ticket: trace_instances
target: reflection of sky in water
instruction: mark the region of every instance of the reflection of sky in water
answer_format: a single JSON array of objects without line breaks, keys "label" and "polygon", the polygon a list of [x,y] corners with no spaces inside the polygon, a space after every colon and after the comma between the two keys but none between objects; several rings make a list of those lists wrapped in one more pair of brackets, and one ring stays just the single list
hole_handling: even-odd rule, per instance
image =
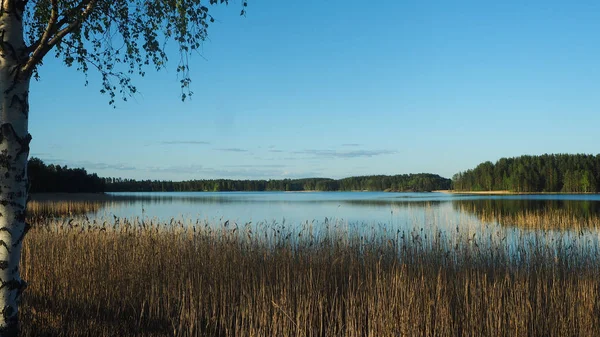
[{"label": "reflection of sky in water", "polygon": [[519,247],[553,246],[578,244],[579,249],[598,250],[599,233],[597,229],[586,230],[583,234],[579,231],[550,229],[544,230],[525,229],[514,226],[502,226],[495,221],[483,222],[478,212],[488,211],[500,214],[511,214],[515,212],[560,209],[585,215],[600,216],[600,195],[516,195],[506,196],[456,195],[440,193],[331,192],[313,192],[309,193],[291,192],[183,192],[179,193],[113,193],[111,201],[92,217],[110,220],[115,217],[154,219],[163,222],[169,222],[171,218],[180,219],[193,224],[198,218],[206,223],[219,225],[227,221],[241,226],[252,221],[252,227],[275,223],[299,230],[307,223],[317,228],[323,227],[326,219],[331,224],[369,236],[377,235],[384,231],[389,235],[417,235],[422,239],[433,238],[439,230],[451,237],[471,238],[472,242],[483,241],[507,246],[517,260],[521,254]]},{"label": "reflection of sky in water", "polygon": [[452,221],[468,216],[460,207],[465,205],[475,209],[490,208],[504,212],[512,210],[535,209],[542,209],[550,207],[577,207],[587,204],[587,211],[600,212],[600,195],[535,195],[489,196],[456,195],[440,193],[394,193],[372,192],[318,192],[314,193],[266,192],[219,192],[215,193],[197,192],[183,192],[179,193],[112,193],[117,201],[101,211],[98,215],[125,217],[142,216],[142,209],[144,216],[166,220],[175,217],[242,222],[255,221],[281,221],[285,218],[287,223],[297,223],[314,220],[322,221],[327,217],[349,222],[399,224],[414,221],[422,223],[433,218]]},{"label": "reflection of sky in water", "polygon": [[383,223],[391,225],[405,224],[419,218],[427,213],[435,213],[437,217],[454,213],[447,195],[435,193],[410,193],[403,195],[395,193],[368,192],[352,193],[341,192],[321,193],[291,193],[271,192],[248,193],[244,192],[222,193],[191,193],[139,193],[113,194],[119,197],[133,197],[137,198],[118,203],[101,211],[98,215],[125,217],[142,216],[142,208],[146,217],[156,217],[165,221],[172,217],[217,220],[224,221],[228,220],[240,223],[265,221],[270,222],[274,220],[280,222],[284,219],[290,224],[308,221],[324,221],[325,218],[352,223],[378,224]]}]

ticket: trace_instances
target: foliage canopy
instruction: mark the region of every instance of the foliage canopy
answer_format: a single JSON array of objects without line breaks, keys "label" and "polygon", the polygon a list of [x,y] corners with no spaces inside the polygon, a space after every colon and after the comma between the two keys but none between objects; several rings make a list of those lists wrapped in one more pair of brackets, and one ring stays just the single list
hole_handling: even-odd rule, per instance
[{"label": "foliage canopy", "polygon": [[[74,66],[86,75],[86,85],[89,69],[95,69],[100,73],[102,80],[102,93],[110,95],[110,104],[114,104],[117,95],[125,100],[137,91],[131,79],[132,75],[144,76],[148,67],[158,70],[165,68],[169,59],[166,52],[170,41],[177,45],[179,53],[179,60],[176,67],[181,87],[181,97],[183,101],[192,94],[190,89],[189,56],[200,48],[203,41],[207,38],[209,25],[215,21],[204,1],[198,0],[49,0],[26,1],[21,0],[24,7],[23,18],[26,52],[29,57],[22,70],[25,74],[32,74],[38,78],[36,67],[53,48],[57,58],[61,59],[68,66]],[[229,0],[210,0],[208,5],[228,4]],[[246,14],[247,0],[242,0],[241,16]]]}]

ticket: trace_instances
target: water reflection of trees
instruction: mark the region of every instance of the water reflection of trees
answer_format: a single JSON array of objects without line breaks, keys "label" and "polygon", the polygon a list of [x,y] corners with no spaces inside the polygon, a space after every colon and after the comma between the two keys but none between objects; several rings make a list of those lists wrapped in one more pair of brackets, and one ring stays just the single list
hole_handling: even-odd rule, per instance
[{"label": "water reflection of trees", "polygon": [[188,195],[143,194],[139,195],[95,195],[75,196],[67,195],[50,198],[39,198],[28,203],[29,216],[48,217],[97,214],[102,211],[124,206],[128,207],[132,206],[149,207],[156,205],[182,204],[193,205],[212,205],[217,206],[227,204],[249,204],[272,205],[277,204],[312,205],[316,204],[323,205],[358,207],[387,207],[395,209],[434,208],[449,201],[431,200],[424,200],[417,198],[399,199],[324,199],[250,198],[246,195],[196,195],[192,196]]},{"label": "water reflection of trees", "polygon": [[477,216],[483,222],[496,222],[502,225],[529,228],[547,228],[547,229],[600,227],[600,202],[591,200],[543,200],[521,199],[473,199],[469,200],[452,200],[452,206],[456,211]]},{"label": "water reflection of trees", "polygon": [[28,206],[30,217],[50,217],[84,215],[97,215],[104,211],[124,207],[151,207],[155,205],[183,204],[194,205],[213,205],[217,207],[227,204],[253,204],[259,206],[280,205],[284,204],[301,206],[318,205],[344,206],[355,208],[389,208],[393,211],[405,209],[434,209],[450,203],[455,211],[476,216],[480,221],[497,223],[508,226],[516,226],[524,228],[581,228],[600,227],[600,201],[584,200],[549,200],[485,198],[463,199],[428,200],[421,198],[401,198],[346,199],[298,198],[278,197],[256,198],[245,195],[218,195],[140,194],[142,195],[95,195],[83,197],[66,196],[58,198],[31,201]]}]

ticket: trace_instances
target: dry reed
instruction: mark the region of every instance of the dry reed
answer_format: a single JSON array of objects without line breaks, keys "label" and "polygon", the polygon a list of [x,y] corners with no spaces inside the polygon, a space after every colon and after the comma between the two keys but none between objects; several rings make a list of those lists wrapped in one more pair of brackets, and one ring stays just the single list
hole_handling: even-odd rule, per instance
[{"label": "dry reed", "polygon": [[27,209],[28,215],[32,218],[46,218],[82,215],[97,212],[107,203],[102,201],[68,201],[64,200],[48,201],[44,201],[30,200],[27,205]]},{"label": "dry reed", "polygon": [[481,208],[471,205],[460,205],[459,210],[464,213],[471,213],[476,215],[482,223],[497,223],[506,226],[511,226],[530,229],[551,229],[570,230],[593,229],[600,229],[600,216],[594,213],[583,215],[573,210],[567,209],[544,209],[532,210],[524,209],[517,212],[503,212],[500,210]]},{"label": "dry reed", "polygon": [[596,241],[587,240],[590,232],[556,245],[534,244],[529,236],[522,236],[508,243],[502,228],[484,238],[460,228],[449,231],[417,228],[411,231],[365,233],[332,223],[318,229],[307,225],[293,229],[284,225],[240,226],[231,224],[183,223],[175,220],[165,224],[148,221],[118,219],[112,223],[81,220],[37,220],[26,240],[22,260],[22,275],[29,283],[20,312],[23,336],[511,336],[600,336],[600,253]]}]

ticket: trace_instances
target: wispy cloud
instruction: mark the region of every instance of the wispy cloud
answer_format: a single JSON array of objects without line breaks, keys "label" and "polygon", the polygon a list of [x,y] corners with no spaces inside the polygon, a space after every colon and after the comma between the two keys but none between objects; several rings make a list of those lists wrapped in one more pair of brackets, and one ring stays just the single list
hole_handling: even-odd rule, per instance
[{"label": "wispy cloud", "polygon": [[281,150],[272,149],[270,150],[269,151],[269,152],[274,153],[281,153],[285,151]]},{"label": "wispy cloud", "polygon": [[250,150],[239,148],[216,148],[218,149],[214,149],[218,151],[229,152],[247,152]]},{"label": "wispy cloud", "polygon": [[342,146],[347,147],[357,147],[361,146],[361,144],[355,143],[345,143],[347,144],[342,144]]},{"label": "wispy cloud", "polygon": [[325,150],[318,150],[310,149],[312,150],[296,151],[292,153],[297,154],[303,154],[321,158],[348,158],[371,157],[383,155],[388,155],[397,153],[396,151],[390,150],[359,150],[347,151]]},{"label": "wispy cloud", "polygon": [[161,142],[161,144],[166,145],[209,145],[212,143],[205,141],[197,141],[189,140],[187,141],[165,141]]}]

